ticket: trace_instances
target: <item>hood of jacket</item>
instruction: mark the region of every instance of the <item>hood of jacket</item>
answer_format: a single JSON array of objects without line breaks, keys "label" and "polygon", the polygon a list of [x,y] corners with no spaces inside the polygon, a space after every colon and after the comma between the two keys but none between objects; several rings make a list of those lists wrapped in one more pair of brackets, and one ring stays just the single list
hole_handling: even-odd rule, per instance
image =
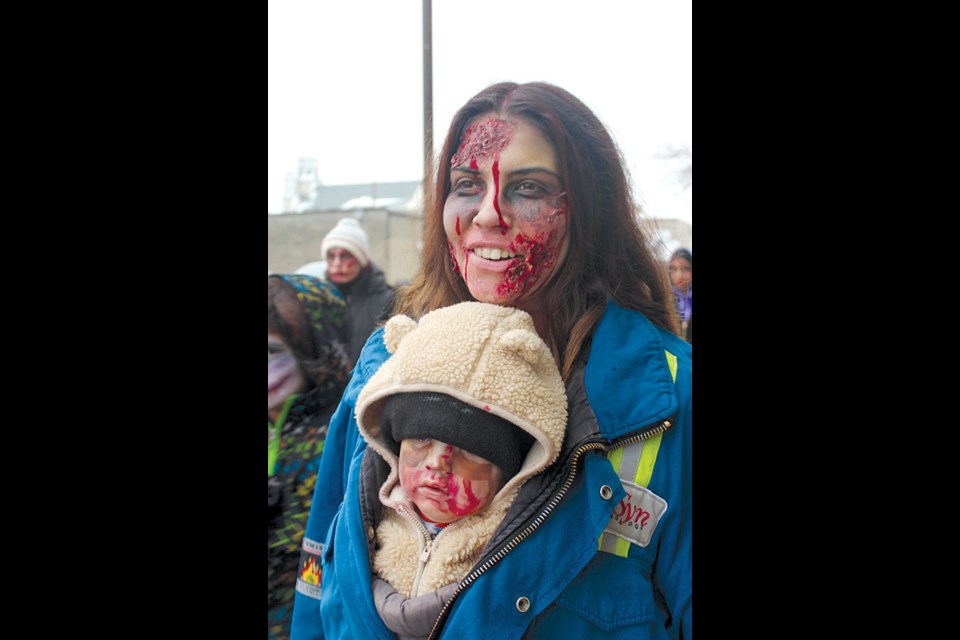
[{"label": "hood of jacket", "polygon": [[477,302],[464,302],[426,313],[418,323],[408,316],[393,316],[384,327],[384,344],[392,355],[371,378],[360,393],[355,411],[360,434],[391,466],[392,471],[385,484],[381,497],[389,502],[389,490],[397,478],[397,456],[386,444],[380,432],[380,414],[384,400],[392,394],[415,392],[440,392],[501,417],[534,437],[534,443],[517,474],[506,482],[496,497],[503,496],[555,461],[563,444],[567,419],[567,402],[564,384],[549,349],[536,332],[531,316],[522,310]]}]

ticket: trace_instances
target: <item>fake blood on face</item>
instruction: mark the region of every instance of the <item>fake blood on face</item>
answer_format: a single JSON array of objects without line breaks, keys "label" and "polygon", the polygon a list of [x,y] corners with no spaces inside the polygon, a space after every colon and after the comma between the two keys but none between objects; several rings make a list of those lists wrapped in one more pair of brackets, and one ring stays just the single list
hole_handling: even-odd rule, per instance
[{"label": "fake blood on face", "polygon": [[[500,210],[499,201],[499,156],[501,151],[509,142],[516,128],[508,122],[491,117],[468,126],[464,134],[464,140],[458,152],[451,160],[451,166],[455,167],[464,163],[469,156],[469,168],[474,171],[479,171],[478,158],[482,160],[489,157],[494,157],[492,169],[494,184],[494,206],[497,212],[502,233],[506,235],[507,227]],[[456,234],[460,234],[458,217]]]},{"label": "fake blood on face", "polygon": [[[514,304],[530,297],[550,279],[565,254],[568,225],[566,195],[557,177],[556,159],[549,143],[531,124],[522,121],[509,123],[490,116],[466,128],[461,146],[451,160],[451,165],[467,182],[462,191],[452,190],[445,205],[449,233],[448,245],[454,270],[460,274],[475,299],[500,304]],[[508,247],[515,256],[508,262],[495,267],[484,260],[471,261],[471,252],[478,247],[502,245],[486,234],[495,233],[491,219],[481,216],[484,198],[497,213],[495,223],[502,236],[513,235]],[[478,172],[472,177],[465,167],[468,162],[471,172]],[[483,175],[483,166],[489,167],[489,174]]]},{"label": "fake blood on face", "polygon": [[499,169],[499,158],[492,164],[492,172],[494,183],[493,205],[498,215],[498,221],[501,228],[501,234],[504,235],[507,233],[507,225],[504,220],[499,203],[500,190],[499,185],[500,174]]},{"label": "fake blood on face", "polygon": [[540,278],[542,274],[551,270],[554,265],[554,255],[549,246],[549,241],[545,243],[535,241],[526,237],[519,233],[510,244],[510,251],[524,253],[527,257],[505,272],[504,279],[497,287],[497,295],[503,297],[509,297],[525,289],[532,288]]},{"label": "fake blood on face", "polygon": [[499,471],[488,462],[464,461],[462,452],[444,442],[432,441],[426,445],[402,443],[400,458],[400,479],[402,487],[421,513],[432,521],[440,523],[449,522],[474,513],[489,503],[497,486]]},{"label": "fake blood on face", "polygon": [[464,133],[463,140],[459,150],[451,159],[451,167],[456,167],[462,165],[469,159],[469,165],[472,170],[478,170],[478,161],[491,157],[499,156],[500,151],[508,144],[516,128],[506,121],[491,117],[468,126]]}]

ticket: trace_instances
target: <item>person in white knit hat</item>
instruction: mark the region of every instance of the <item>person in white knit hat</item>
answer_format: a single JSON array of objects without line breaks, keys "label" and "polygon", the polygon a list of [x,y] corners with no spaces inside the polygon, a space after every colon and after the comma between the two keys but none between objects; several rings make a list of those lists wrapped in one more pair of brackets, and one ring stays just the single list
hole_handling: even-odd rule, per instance
[{"label": "person in white knit hat", "polygon": [[[547,345],[537,334],[531,315],[521,310],[477,302],[465,302],[428,313],[418,323],[401,314],[390,319],[385,326],[385,343],[393,355],[362,389],[356,410],[360,432],[369,444],[363,463],[380,469],[366,475],[365,494],[378,497],[381,504],[362,517],[375,527],[375,548],[370,558],[375,604],[384,624],[401,638],[426,636],[446,601],[475,564],[524,483],[554,462],[563,443],[567,414],[567,399],[560,373]],[[349,555],[357,551],[345,544],[334,553]],[[323,588],[334,588],[335,577],[327,577]],[[337,557],[333,562],[356,562],[355,558]]]},{"label": "person in white knit hat", "polygon": [[384,272],[371,261],[368,237],[358,221],[353,218],[342,218],[324,238],[321,245],[321,253],[325,259],[325,277],[337,287],[346,299],[351,318],[352,334],[349,354],[355,364],[366,340],[374,329],[390,315],[396,290],[387,283]]},{"label": "person in white knit hat", "polygon": [[[321,253],[327,257],[331,249],[341,249],[349,254],[354,260],[355,264],[351,263],[349,268],[345,267],[336,271],[336,275],[331,271],[332,281],[336,283],[342,278],[347,281],[355,278],[361,269],[370,263],[368,238],[359,221],[353,218],[342,218],[325,237],[321,246]],[[338,256],[343,255],[338,252]]]}]

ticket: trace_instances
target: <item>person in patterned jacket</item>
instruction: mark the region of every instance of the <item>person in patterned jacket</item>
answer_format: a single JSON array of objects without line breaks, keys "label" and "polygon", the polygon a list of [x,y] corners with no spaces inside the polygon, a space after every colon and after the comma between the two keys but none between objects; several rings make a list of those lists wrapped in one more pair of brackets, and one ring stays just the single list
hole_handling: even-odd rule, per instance
[{"label": "person in patterned jacket", "polygon": [[346,385],[352,363],[346,354],[350,339],[348,311],[342,295],[330,284],[308,275],[268,275],[268,639],[288,639],[299,561],[299,554],[330,417]]}]

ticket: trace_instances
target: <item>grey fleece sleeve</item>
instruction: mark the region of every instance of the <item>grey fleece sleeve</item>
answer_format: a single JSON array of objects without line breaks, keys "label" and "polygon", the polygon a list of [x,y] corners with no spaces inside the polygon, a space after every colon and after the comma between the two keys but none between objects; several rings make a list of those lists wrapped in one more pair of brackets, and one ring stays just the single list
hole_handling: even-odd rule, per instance
[{"label": "grey fleece sleeve", "polygon": [[402,637],[424,637],[428,635],[437,619],[444,604],[452,595],[457,586],[456,581],[437,590],[415,598],[404,598],[388,583],[379,577],[373,576],[373,598],[380,617],[391,631]]}]

